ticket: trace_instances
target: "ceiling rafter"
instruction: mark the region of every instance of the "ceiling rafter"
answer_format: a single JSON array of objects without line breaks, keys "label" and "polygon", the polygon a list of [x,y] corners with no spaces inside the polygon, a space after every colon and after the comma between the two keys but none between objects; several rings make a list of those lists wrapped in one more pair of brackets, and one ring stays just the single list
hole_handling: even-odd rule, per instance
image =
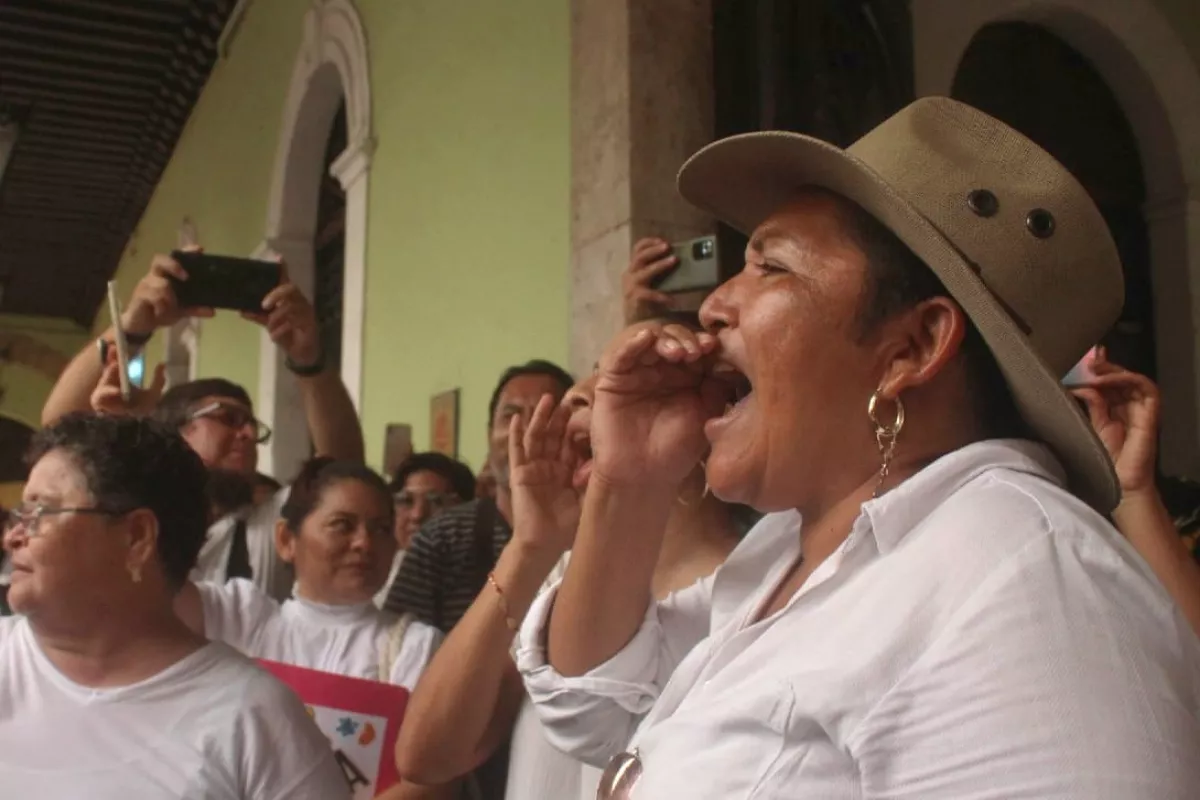
[{"label": "ceiling rafter", "polygon": [[0,186],[0,280],[6,281],[0,312],[63,317],[89,326],[134,227],[140,219],[217,58],[217,42],[237,0],[0,0],[0,103],[14,103],[28,112]]}]

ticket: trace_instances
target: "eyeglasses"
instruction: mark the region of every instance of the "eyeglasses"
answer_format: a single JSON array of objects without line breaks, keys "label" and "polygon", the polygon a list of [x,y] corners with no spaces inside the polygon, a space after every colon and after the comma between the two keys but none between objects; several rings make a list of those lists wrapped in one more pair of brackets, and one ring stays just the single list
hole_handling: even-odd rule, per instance
[{"label": "eyeglasses", "polygon": [[440,510],[456,504],[460,501],[457,495],[451,493],[433,492],[419,493],[405,490],[395,493],[394,498],[395,506],[407,509],[415,506],[420,499],[424,499],[427,504],[433,508]]},{"label": "eyeglasses", "polygon": [[40,523],[43,517],[70,513],[112,516],[120,516],[130,512],[102,506],[86,507],[61,507],[53,508],[40,505],[19,506],[7,512],[3,522],[3,533],[7,534],[15,531],[18,527],[22,527],[27,537],[33,538],[40,534]]},{"label": "eyeglasses", "polygon": [[597,800],[631,800],[632,792],[643,771],[638,749],[633,750],[615,755],[609,762],[601,777],[596,796]]},{"label": "eyeglasses", "polygon": [[240,406],[229,405],[219,402],[214,402],[192,412],[188,416],[189,421],[201,418],[210,418],[230,428],[237,430],[249,425],[254,427],[256,443],[261,444],[266,443],[270,438],[272,434],[271,428],[258,419],[248,410]]}]

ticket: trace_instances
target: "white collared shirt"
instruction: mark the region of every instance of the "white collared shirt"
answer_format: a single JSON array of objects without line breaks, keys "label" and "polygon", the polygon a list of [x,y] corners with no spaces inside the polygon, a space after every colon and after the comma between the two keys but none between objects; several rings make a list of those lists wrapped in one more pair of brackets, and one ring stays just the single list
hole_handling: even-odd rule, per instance
[{"label": "white collared shirt", "polygon": [[648,609],[642,628],[623,650],[585,676],[563,679],[544,661],[543,632],[555,592],[543,594],[526,619],[519,658],[526,685],[556,746],[598,764],[628,745],[638,747],[644,772],[633,793],[636,800],[671,798],[883,798],[921,800],[1049,798],[1133,800],[1183,800],[1200,796],[1200,642],[1146,566],[1111,525],[1062,488],[1061,470],[1047,449],[1029,442],[995,441],[973,444],[941,459],[887,495],[865,504],[847,539],[779,613],[751,622],[800,552],[798,513],[770,514],[748,535],[713,578]]}]

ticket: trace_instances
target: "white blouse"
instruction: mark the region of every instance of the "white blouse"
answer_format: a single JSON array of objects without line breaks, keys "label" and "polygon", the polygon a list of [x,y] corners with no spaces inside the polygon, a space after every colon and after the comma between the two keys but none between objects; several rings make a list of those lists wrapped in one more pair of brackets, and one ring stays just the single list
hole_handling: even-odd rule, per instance
[{"label": "white blouse", "polygon": [[[391,683],[413,689],[444,636],[435,628],[415,620],[408,624],[398,648],[390,647],[389,640],[395,633],[398,617],[379,610],[371,602],[347,606],[327,606],[296,597],[279,605],[254,584],[241,578],[222,584],[197,583],[202,598],[206,637],[230,644],[250,656],[348,676]],[[380,675],[381,656],[390,650],[396,654],[387,675]]]},{"label": "white blouse", "polygon": [[787,798],[930,800],[1024,799],[1188,800],[1197,797],[1200,766],[1200,642],[1149,569],[1113,526],[1062,488],[1062,472],[1048,450],[1031,442],[995,441],[973,444],[941,459],[896,489],[865,504],[847,539],[778,613],[759,621],[754,617],[800,553],[801,518],[794,512],[770,514],[744,539],[715,577],[649,608],[641,629],[621,652],[583,677],[563,678],[547,663],[542,641],[554,590],[537,600],[522,631],[519,667],[548,734],[557,746],[599,765],[625,747],[637,747],[644,770],[631,796],[636,800],[664,798],[773,800]]}]

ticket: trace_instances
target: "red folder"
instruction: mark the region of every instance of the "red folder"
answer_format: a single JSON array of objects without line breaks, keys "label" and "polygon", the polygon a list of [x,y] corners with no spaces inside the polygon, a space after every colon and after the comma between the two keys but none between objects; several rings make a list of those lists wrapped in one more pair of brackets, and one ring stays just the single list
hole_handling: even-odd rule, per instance
[{"label": "red folder", "polygon": [[259,659],[259,664],[286,684],[298,695],[321,730],[329,740],[352,791],[354,800],[369,800],[400,781],[395,765],[394,748],[409,696],[408,690],[400,686],[355,678]]}]

